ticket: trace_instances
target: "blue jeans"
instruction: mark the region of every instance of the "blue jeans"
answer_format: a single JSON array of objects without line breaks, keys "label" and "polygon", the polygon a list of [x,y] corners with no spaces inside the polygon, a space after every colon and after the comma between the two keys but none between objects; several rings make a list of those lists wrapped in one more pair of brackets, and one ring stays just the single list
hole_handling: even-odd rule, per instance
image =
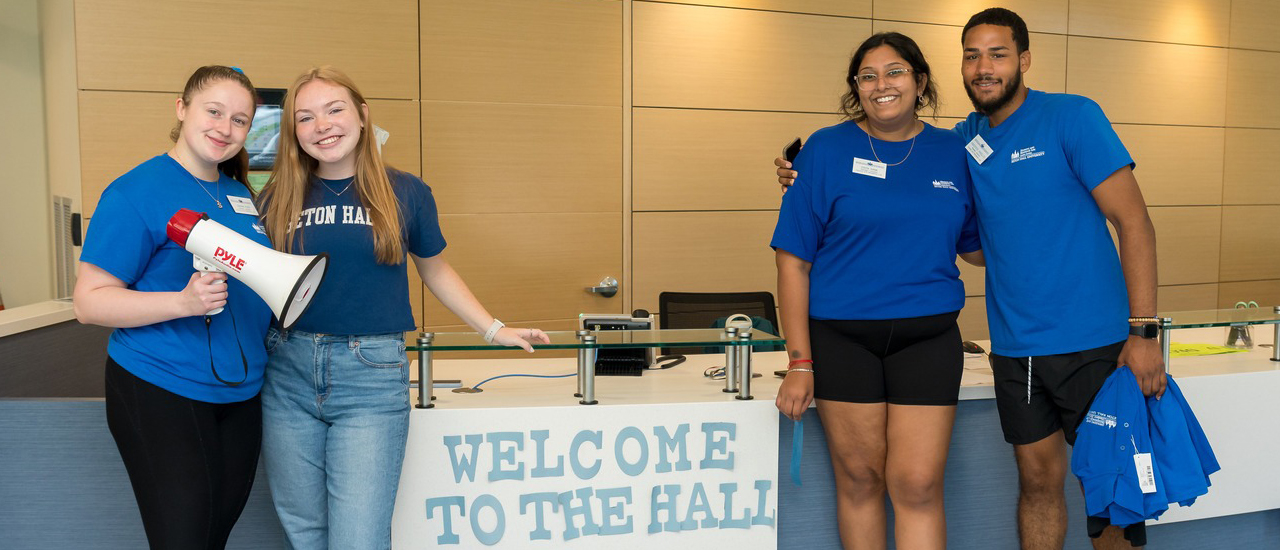
[{"label": "blue jeans", "polygon": [[343,549],[390,549],[392,513],[406,445],[409,410],[407,363],[402,334],[340,336],[291,331],[283,334],[272,328],[267,339],[269,357],[261,396],[263,423],[263,457],[276,511],[286,536],[287,547],[298,550]]}]

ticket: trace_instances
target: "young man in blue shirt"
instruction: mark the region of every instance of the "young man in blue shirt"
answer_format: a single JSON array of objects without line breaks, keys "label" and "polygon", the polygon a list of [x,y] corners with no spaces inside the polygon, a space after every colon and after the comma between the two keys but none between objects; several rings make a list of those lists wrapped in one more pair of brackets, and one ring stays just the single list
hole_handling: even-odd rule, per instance
[{"label": "young man in blue shirt", "polygon": [[[1021,79],[1031,66],[1028,31],[1022,19],[1008,9],[992,8],[974,15],[963,29],[962,78],[977,112],[955,127],[966,141],[982,243],[987,263],[987,299],[997,403],[1006,440],[1014,445],[1021,481],[1017,513],[1022,549],[1062,548],[1067,522],[1063,484],[1068,464],[1065,442],[1069,444],[1092,399],[1116,365],[1129,365],[1145,395],[1161,395],[1165,387],[1164,365],[1154,331],[1157,282],[1154,229],[1132,170],[1134,164],[1097,104],[1080,96],[1029,91]],[[1096,548],[1128,547],[1119,529],[1108,526],[1094,542]],[[785,186],[795,174],[783,160],[778,174]],[[1116,228],[1120,247],[1118,257],[1106,226],[1108,220]]]},{"label": "young man in blue shirt", "polygon": [[[1098,105],[1084,97],[1027,90],[1021,76],[1031,68],[1028,31],[1022,19],[1008,9],[992,8],[976,14],[964,28],[962,74],[966,89],[977,111],[955,128],[967,140],[981,235],[987,263],[988,315],[991,330],[997,401],[1006,440],[1014,445],[1020,480],[1018,520],[1022,548],[1061,548],[1067,523],[1063,483],[1068,464],[1064,442],[1074,443],[1075,430],[1092,399],[1116,365],[1129,365],[1145,395],[1161,395],[1165,385],[1162,355],[1149,324],[1154,323],[1157,284],[1154,230],[1132,169],[1134,164]],[[1126,547],[1117,528],[1108,528],[1095,543],[1097,548]],[[1115,226],[1119,243],[1118,258],[1105,222]]]}]

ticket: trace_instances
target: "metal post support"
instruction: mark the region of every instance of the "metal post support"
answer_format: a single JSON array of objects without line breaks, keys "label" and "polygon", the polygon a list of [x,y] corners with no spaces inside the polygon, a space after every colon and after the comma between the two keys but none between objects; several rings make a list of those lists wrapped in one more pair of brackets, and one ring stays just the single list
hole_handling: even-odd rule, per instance
[{"label": "metal post support", "polygon": [[[735,346],[727,346],[725,348],[725,364],[724,368],[725,380],[725,387],[722,391],[726,393],[735,393],[739,391],[738,384],[738,351]],[[726,340],[732,342],[737,339],[738,331],[737,327],[725,327]]]},{"label": "metal post support", "polygon": [[[1274,327],[1273,352],[1271,359],[1273,361],[1280,361],[1280,324],[1275,324]],[[1273,310],[1274,314],[1280,315],[1280,306],[1275,306]]]},{"label": "metal post support", "polygon": [[1165,317],[1161,319],[1161,333],[1160,337],[1163,361],[1167,375],[1170,371],[1170,351],[1172,327],[1172,318]]},{"label": "metal post support", "polygon": [[432,355],[430,348],[434,337],[434,333],[422,332],[417,339],[418,349],[418,360],[419,394],[417,408],[424,409],[435,407],[431,401],[435,399],[433,392]]},{"label": "metal post support", "polygon": [[581,382],[582,392],[580,404],[585,405],[593,405],[598,403],[594,396],[595,390],[595,365],[598,353],[598,349],[594,347],[597,339],[596,335],[589,333],[580,336],[583,344],[591,347],[584,348],[581,353],[580,370],[585,376],[581,376]]},{"label": "metal post support", "polygon": [[[576,375],[577,388],[574,397],[582,398],[584,394],[584,384],[588,362],[587,363],[586,348],[579,348],[577,351],[577,377]],[[576,335],[581,343],[584,337],[590,334],[590,330],[577,330]]]},{"label": "metal post support", "polygon": [[753,399],[751,392],[752,366],[752,351],[753,347],[751,344],[752,333],[751,329],[744,329],[738,333],[738,342],[745,345],[736,346],[739,358],[739,391],[735,399],[744,400],[749,400]]}]

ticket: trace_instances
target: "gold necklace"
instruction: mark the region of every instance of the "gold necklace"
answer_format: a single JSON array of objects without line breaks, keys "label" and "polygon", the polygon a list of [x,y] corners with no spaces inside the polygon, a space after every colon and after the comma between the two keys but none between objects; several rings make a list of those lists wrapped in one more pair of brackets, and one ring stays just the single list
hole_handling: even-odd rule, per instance
[{"label": "gold necklace", "polygon": [[[891,167],[900,165],[908,159],[913,151],[915,142],[922,131],[916,133],[916,135],[912,137],[910,146],[908,152],[904,158],[898,162],[893,164],[885,164],[886,167]],[[866,132],[869,146],[877,162],[884,164],[878,156],[875,150],[870,133],[870,124],[868,121],[868,129]]]},{"label": "gold necklace", "polygon": [[[204,185],[204,182],[197,177],[188,170],[185,165],[182,164],[181,158],[176,155],[173,155],[183,169],[196,181],[198,185],[216,204],[217,208],[222,209],[223,205],[220,200],[216,198],[215,194],[210,193]],[[219,179],[215,184],[220,196],[220,176]]]}]

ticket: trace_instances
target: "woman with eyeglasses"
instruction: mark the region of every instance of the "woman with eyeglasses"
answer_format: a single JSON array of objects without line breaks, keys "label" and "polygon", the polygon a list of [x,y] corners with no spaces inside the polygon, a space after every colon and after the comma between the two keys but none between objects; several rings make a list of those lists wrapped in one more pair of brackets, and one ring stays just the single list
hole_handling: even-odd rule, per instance
[{"label": "woman with eyeglasses", "polygon": [[814,400],[824,427],[836,481],[839,532],[845,549],[886,548],[884,496],[886,491],[894,507],[896,541],[899,548],[946,548],[943,477],[964,359],[956,318],[965,301],[955,257],[982,263],[963,143],[957,135],[919,120],[920,110],[937,107],[936,85],[923,54],[912,39],[893,32],[874,35],[862,43],[851,58],[842,108],[846,121],[813,133],[794,162],[800,176],[785,194],[771,245],[776,252],[781,317],[790,363],[776,401],[780,412],[797,421]]}]

